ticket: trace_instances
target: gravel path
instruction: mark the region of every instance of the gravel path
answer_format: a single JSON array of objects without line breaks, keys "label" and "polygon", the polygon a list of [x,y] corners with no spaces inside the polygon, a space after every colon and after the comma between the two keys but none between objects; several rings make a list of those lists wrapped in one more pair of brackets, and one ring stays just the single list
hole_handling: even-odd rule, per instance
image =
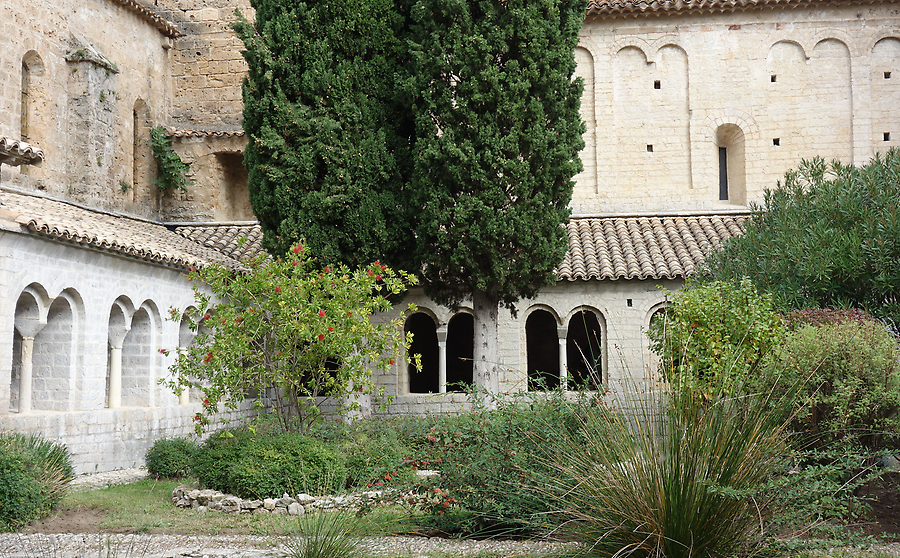
[{"label": "gravel path", "polygon": [[[253,536],[123,535],[107,534],[32,534],[1,533],[0,538],[0,557],[7,558],[259,558],[272,558],[285,555],[284,538]],[[366,555],[381,558],[431,558],[439,553],[447,557],[479,556],[486,551],[505,558],[551,552],[563,549],[566,545],[539,541],[475,541],[422,537],[393,537],[367,537],[362,540],[361,547]],[[134,482],[148,477],[146,470],[135,468],[78,477],[71,485],[72,490],[89,490]]]}]

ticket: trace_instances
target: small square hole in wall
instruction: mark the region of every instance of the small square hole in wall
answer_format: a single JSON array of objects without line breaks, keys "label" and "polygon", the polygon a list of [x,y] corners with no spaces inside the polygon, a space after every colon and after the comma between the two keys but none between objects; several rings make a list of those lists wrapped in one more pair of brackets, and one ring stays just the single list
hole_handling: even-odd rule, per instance
[{"label": "small square hole in wall", "polygon": [[884,132],[883,135],[883,140],[886,141],[890,141],[890,132]]},{"label": "small square hole in wall", "polygon": [[632,299],[628,299],[627,298],[626,303],[628,307],[632,307],[633,305],[633,301]]},{"label": "small square hole in wall", "polygon": [[777,82],[777,75],[771,75],[770,77],[770,81],[773,83]]},{"label": "small square hole in wall", "polygon": [[773,145],[775,146],[779,146],[780,144],[780,138],[774,138],[773,141]]},{"label": "small square hole in wall", "polygon": [[646,147],[646,151],[648,152],[652,152],[654,151],[653,146],[652,144],[648,144]]},{"label": "small square hole in wall", "polygon": [[884,73],[884,79],[891,79],[891,72],[889,71],[885,72]]},{"label": "small square hole in wall", "polygon": [[661,89],[661,81],[659,80],[655,80],[654,83],[654,89]]}]

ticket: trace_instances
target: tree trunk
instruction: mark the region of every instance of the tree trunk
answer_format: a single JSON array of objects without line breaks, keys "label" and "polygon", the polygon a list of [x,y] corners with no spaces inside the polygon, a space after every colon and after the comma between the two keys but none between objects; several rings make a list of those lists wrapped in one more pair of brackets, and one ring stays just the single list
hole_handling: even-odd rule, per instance
[{"label": "tree trunk", "polygon": [[472,296],[474,316],[474,374],[473,381],[474,385],[495,395],[499,390],[499,334],[498,330],[499,296],[495,293],[489,292],[475,291]]}]

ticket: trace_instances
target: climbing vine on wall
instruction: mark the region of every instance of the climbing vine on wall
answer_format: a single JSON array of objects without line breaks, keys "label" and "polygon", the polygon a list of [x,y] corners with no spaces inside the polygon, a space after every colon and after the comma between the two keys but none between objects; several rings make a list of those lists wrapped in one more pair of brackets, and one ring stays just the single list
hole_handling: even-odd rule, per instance
[{"label": "climbing vine on wall", "polygon": [[187,186],[192,183],[185,177],[189,166],[183,162],[173,148],[164,127],[160,126],[150,130],[151,147],[158,164],[158,177],[154,182],[160,190],[172,190],[187,191]]}]

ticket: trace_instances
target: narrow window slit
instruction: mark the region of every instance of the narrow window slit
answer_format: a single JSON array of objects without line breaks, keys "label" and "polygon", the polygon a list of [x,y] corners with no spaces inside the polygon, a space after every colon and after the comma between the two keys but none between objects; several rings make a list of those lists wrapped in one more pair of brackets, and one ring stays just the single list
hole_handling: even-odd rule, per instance
[{"label": "narrow window slit", "polygon": [[658,89],[657,90],[661,89],[661,81],[659,80],[655,80],[654,83],[654,89]]},{"label": "narrow window slit", "polygon": [[779,146],[780,144],[780,138],[774,138],[773,141],[773,145],[775,146]]},{"label": "narrow window slit", "polygon": [[647,152],[653,152],[654,150],[654,149],[652,144],[648,144],[646,147]]}]

